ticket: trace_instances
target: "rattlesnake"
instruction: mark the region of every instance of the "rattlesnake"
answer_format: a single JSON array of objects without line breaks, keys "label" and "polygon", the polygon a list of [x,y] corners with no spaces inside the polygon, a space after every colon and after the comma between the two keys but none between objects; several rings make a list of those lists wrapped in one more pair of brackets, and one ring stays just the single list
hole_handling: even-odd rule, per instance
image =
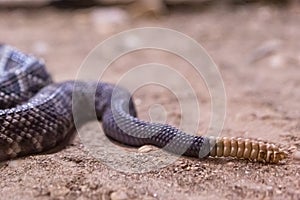
[{"label": "rattlesnake", "polygon": [[140,146],[148,144],[157,146],[173,153],[202,158],[227,156],[269,163],[277,163],[288,155],[275,145],[254,140],[229,138],[198,136],[189,135],[178,129],[166,124],[148,122],[138,119],[131,95],[128,91],[120,87],[108,83],[98,82],[68,81],[60,83],[53,83],[50,75],[46,70],[43,62],[33,56],[25,54],[7,45],[0,45],[0,130],[0,162],[17,157],[34,154],[52,149],[64,141],[70,135],[74,134],[74,130],[84,123],[95,118],[102,121],[103,130],[108,137],[121,143],[132,146]]}]

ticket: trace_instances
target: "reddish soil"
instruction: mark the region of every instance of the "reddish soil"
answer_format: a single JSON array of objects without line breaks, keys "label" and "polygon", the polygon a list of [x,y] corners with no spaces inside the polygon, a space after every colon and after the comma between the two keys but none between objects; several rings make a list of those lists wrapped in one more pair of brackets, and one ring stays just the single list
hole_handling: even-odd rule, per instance
[{"label": "reddish soil", "polygon": [[[220,6],[205,9],[173,8],[167,15],[156,18],[127,18],[116,25],[94,21],[93,14],[97,8],[78,10],[58,10],[53,8],[4,10],[0,11],[0,37],[2,42],[15,46],[26,52],[31,52],[45,59],[48,68],[57,82],[75,78],[78,69],[86,56],[95,46],[115,33],[138,27],[155,26],[174,29],[188,35],[198,41],[207,51],[218,66],[223,78],[227,96],[226,119],[221,136],[259,138],[285,146],[292,146],[300,151],[300,111],[299,107],[300,97],[300,31],[299,27],[300,15],[300,4],[282,8],[253,5],[232,7]],[[182,157],[166,167],[145,173],[126,173],[115,170],[88,154],[78,136],[73,143],[57,153],[32,156],[2,163],[0,167],[1,180],[0,185],[1,199],[174,199],[300,199],[300,170],[299,161],[290,160],[278,165],[269,165],[231,159],[213,159],[199,160]],[[210,112],[210,99],[205,86],[194,73],[188,63],[173,55],[153,50],[142,50],[125,56],[116,61],[103,80],[116,82],[120,76],[133,66],[145,63],[154,62],[166,64],[180,71],[196,89],[196,93],[202,108],[199,129],[199,133],[206,131]],[[170,92],[164,89],[149,86],[138,90],[134,96],[138,101],[137,107],[140,118],[149,119],[148,110],[152,104],[161,104],[167,112],[167,122],[179,127],[181,115],[178,102]],[[91,133],[96,130],[99,122],[91,122],[82,127],[83,132]],[[161,119],[158,112],[155,119]],[[136,153],[137,149],[129,149]]]}]

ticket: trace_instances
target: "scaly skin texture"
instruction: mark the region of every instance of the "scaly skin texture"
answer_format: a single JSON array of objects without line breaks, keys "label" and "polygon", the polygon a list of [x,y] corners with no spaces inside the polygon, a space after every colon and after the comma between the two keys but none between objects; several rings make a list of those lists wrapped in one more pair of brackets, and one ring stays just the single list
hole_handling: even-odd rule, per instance
[{"label": "scaly skin texture", "polygon": [[22,156],[34,154],[52,149],[61,143],[70,135],[74,134],[74,130],[86,122],[95,119],[101,120],[104,132],[108,137],[121,143],[132,146],[140,146],[148,144],[154,145],[176,154],[202,158],[211,157],[232,157],[248,159],[254,161],[269,163],[277,163],[286,157],[285,153],[274,145],[245,139],[235,139],[206,137],[189,135],[178,129],[166,124],[152,123],[140,120],[136,116],[136,111],[130,93],[123,88],[106,83],[98,82],[69,81],[61,83],[53,83],[42,62],[34,57],[24,54],[8,46],[0,45],[0,129],[0,161],[6,160]]}]

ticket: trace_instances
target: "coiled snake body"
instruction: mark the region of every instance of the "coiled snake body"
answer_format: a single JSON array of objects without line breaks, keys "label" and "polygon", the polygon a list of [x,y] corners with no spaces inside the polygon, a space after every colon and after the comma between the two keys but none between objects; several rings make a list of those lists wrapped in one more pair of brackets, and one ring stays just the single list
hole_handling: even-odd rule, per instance
[{"label": "coiled snake body", "polygon": [[[188,156],[204,158],[208,156],[227,156],[271,163],[276,163],[285,158],[287,154],[273,144],[238,138],[219,138],[189,135],[167,124],[152,123],[139,120],[136,116],[136,112],[130,95],[125,89],[106,83],[97,83],[74,81],[69,81],[61,83],[52,83],[51,77],[46,70],[43,63],[34,57],[23,53],[9,46],[0,45],[0,152],[0,161],[8,160],[16,157],[39,153],[53,148],[63,142],[67,136],[73,133],[76,126],[93,119],[92,112],[96,113],[97,119],[102,120],[103,131],[110,138],[126,145],[139,146],[149,144],[161,147],[171,152]],[[73,113],[82,113],[79,117]],[[79,111],[84,107],[84,112]],[[91,98],[96,100],[91,102]]]}]

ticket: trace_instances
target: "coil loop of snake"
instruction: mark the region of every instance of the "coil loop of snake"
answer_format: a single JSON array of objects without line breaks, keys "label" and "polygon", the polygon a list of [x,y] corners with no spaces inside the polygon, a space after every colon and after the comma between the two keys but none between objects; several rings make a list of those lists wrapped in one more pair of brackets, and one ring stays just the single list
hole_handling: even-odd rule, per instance
[{"label": "coil loop of snake", "polygon": [[[0,45],[0,161],[5,161],[14,158],[34,154],[52,149],[64,141],[66,137],[74,132],[75,126],[73,111],[85,105],[86,113],[95,110],[98,120],[102,120],[103,129],[107,137],[126,145],[137,146],[148,144],[159,147],[176,154],[180,153],[187,156],[203,158],[210,157],[232,157],[267,163],[277,163],[287,157],[287,153],[273,144],[249,139],[217,137],[195,136],[187,134],[171,125],[146,122],[138,119],[131,96],[125,89],[103,82],[96,83],[75,81],[69,81],[61,83],[53,83],[51,77],[46,70],[43,62],[35,57],[23,53],[7,45]],[[90,93],[95,88],[95,100],[89,108],[86,103],[91,97]],[[81,124],[93,118],[87,114],[76,120]],[[82,98],[73,102],[74,94]],[[111,97],[114,90],[116,93],[115,98]]]}]

